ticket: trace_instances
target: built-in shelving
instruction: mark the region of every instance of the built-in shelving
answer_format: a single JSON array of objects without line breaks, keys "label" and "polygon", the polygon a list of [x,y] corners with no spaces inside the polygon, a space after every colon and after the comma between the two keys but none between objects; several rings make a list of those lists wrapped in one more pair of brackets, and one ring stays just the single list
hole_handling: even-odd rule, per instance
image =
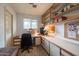
[{"label": "built-in shelving", "polygon": [[[76,6],[73,7],[71,7],[69,9],[67,8],[68,5],[71,5],[71,4],[68,4],[68,5],[67,4],[55,4],[54,6],[52,5],[52,7],[50,9],[48,9],[50,12],[46,12],[46,13],[44,13],[43,17],[42,17],[43,19],[42,20],[43,20],[43,22],[45,24],[45,23],[49,23],[51,20],[50,19],[53,19],[55,16],[58,16],[60,18],[66,14],[68,14],[76,10],[79,10],[79,4],[77,4]],[[69,21],[69,18],[67,17],[67,19],[63,21],[62,19],[62,22],[64,22],[64,23],[67,22],[67,20]],[[62,9],[66,8],[66,10],[62,12],[61,12]],[[72,19],[74,19],[73,16]],[[57,13],[57,15],[55,15]],[[67,6],[64,5],[67,5]],[[78,18],[78,17],[75,17]],[[49,19],[49,20],[48,19]],[[48,21],[47,21],[48,20]],[[58,22],[59,23],[59,22]],[[61,23],[61,22],[60,23]],[[57,23],[56,24],[57,24]]]},{"label": "built-in shelving", "polygon": [[73,11],[78,10],[79,10],[79,6],[74,6],[76,7],[73,7],[62,13],[57,15],[57,16],[61,16],[60,17]]},{"label": "built-in shelving", "polygon": [[[49,11],[51,12],[47,13],[49,12],[43,14],[43,18],[42,16],[43,20],[44,25],[45,24],[49,24],[47,23],[56,25],[59,24],[64,24],[65,28],[64,26],[64,37],[67,38],[68,38],[67,35],[68,35],[67,28],[67,23],[73,22],[77,23],[78,22],[79,24],[79,13],[77,13],[78,10],[79,10],[79,4],[77,3],[78,4],[73,3],[75,4],[71,3],[67,3],[61,4],[63,3],[59,4],[55,3],[57,4],[53,4],[51,8],[46,11],[50,10]],[[79,35],[76,31],[77,36],[76,40],[79,40],[78,37],[79,39]],[[57,22],[55,22],[55,17],[58,17]],[[64,19],[61,17],[66,17],[66,19]],[[76,10],[76,12],[74,15],[73,13],[75,12]],[[49,15],[49,16],[46,15],[50,14]],[[46,18],[47,16],[47,20]],[[77,31],[79,31],[78,29]]]}]

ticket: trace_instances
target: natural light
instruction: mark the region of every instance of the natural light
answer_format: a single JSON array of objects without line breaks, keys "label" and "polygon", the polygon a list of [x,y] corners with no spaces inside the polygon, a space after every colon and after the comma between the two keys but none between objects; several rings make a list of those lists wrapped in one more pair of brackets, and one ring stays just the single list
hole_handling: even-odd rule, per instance
[{"label": "natural light", "polygon": [[38,20],[32,19],[24,19],[23,25],[24,23],[24,29],[37,29],[38,24],[37,21]]}]

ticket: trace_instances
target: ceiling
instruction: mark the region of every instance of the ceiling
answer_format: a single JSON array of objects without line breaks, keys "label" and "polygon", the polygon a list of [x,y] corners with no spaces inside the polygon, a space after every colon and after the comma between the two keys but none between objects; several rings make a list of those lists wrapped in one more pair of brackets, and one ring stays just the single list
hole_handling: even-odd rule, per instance
[{"label": "ceiling", "polygon": [[12,8],[16,11],[16,13],[24,14],[33,15],[40,16],[53,4],[51,3],[35,3],[37,6],[37,8],[33,8],[31,4],[27,3],[12,3],[10,4]]}]

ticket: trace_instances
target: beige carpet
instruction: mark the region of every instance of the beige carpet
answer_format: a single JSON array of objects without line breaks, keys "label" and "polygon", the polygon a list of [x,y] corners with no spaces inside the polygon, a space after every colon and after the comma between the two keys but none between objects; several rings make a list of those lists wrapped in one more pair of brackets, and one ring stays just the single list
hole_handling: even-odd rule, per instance
[{"label": "beige carpet", "polygon": [[20,56],[48,56],[48,55],[45,51],[41,46],[36,46],[35,48],[34,46],[32,50],[31,48],[29,54],[27,50],[25,50],[22,54],[21,52]]}]

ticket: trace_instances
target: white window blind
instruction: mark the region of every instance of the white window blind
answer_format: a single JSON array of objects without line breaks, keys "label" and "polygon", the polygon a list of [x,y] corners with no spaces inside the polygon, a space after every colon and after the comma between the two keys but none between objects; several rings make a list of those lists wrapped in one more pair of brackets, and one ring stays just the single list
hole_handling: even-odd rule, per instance
[{"label": "white window blind", "polygon": [[37,20],[31,19],[24,19],[24,24],[23,22],[24,26],[24,29],[37,29],[38,24]]}]

